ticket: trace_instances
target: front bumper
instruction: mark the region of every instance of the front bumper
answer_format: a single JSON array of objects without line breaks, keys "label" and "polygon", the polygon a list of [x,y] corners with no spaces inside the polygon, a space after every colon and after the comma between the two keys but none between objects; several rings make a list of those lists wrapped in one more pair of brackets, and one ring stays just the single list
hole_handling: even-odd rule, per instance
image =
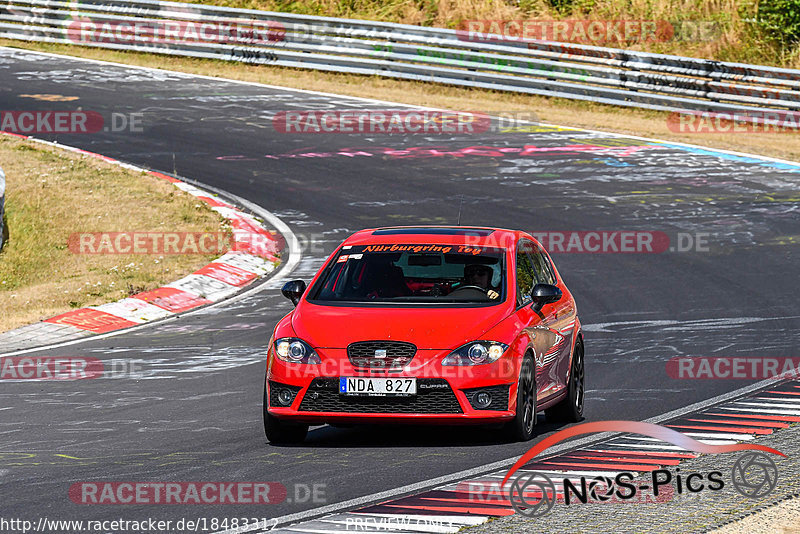
[{"label": "front bumper", "polygon": [[[266,384],[269,413],[277,418],[312,424],[337,423],[413,423],[479,424],[503,422],[511,419],[515,416],[516,382],[509,377],[515,376],[513,369],[506,369],[514,362],[496,363],[468,368],[443,367],[437,363],[442,360],[437,351],[436,357],[418,359],[415,366],[409,366],[397,372],[385,371],[376,372],[353,368],[347,358],[337,360],[335,373],[325,375],[325,365],[290,364],[275,359],[269,367]],[[339,393],[339,376],[383,378],[416,377],[418,394],[406,397],[391,396],[371,397],[343,395]],[[484,390],[493,399],[487,408],[476,408],[475,396]],[[289,390],[293,397],[290,403],[280,402],[278,394],[281,390]]]}]

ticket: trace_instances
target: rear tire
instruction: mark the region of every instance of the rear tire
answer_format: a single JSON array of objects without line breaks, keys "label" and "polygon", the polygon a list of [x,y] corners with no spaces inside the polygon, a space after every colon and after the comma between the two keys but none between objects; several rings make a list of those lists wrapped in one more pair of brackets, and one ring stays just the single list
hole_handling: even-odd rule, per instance
[{"label": "rear tire", "polygon": [[263,419],[265,435],[270,443],[279,444],[294,444],[304,442],[308,431],[308,425],[284,422],[268,413],[268,400],[265,386],[263,405]]},{"label": "rear tire", "polygon": [[528,441],[533,438],[536,421],[536,391],[533,360],[530,355],[526,355],[523,360],[520,371],[520,376],[518,381],[516,411],[515,418],[506,424],[504,429],[507,436],[514,441]]},{"label": "rear tire", "polygon": [[572,366],[570,372],[568,389],[566,397],[558,404],[550,408],[545,410],[546,416],[548,421],[573,423],[580,421],[583,417],[584,401],[584,353],[583,342],[579,339],[576,343],[572,360]]}]

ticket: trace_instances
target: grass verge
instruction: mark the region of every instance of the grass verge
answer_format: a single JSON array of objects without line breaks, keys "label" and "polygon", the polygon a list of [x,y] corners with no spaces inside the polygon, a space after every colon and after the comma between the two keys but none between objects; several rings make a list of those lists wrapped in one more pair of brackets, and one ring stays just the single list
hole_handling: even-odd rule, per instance
[{"label": "grass verge", "polygon": [[206,205],[168,183],[146,174],[123,169],[97,159],[6,136],[0,136],[0,162],[6,174],[6,207],[9,238],[0,255],[0,332],[5,331],[76,308],[109,302],[168,283],[208,263],[214,257],[206,255],[77,255],[69,250],[67,245],[70,234],[82,232],[145,231],[178,231],[219,232],[224,220]]},{"label": "grass verge", "polygon": [[780,133],[773,132],[751,133],[677,133],[670,129],[667,121],[668,113],[605,105],[587,102],[474,89],[384,78],[235,63],[218,60],[185,58],[133,52],[124,52],[68,45],[20,42],[0,39],[0,45],[57,53],[95,59],[245,81],[254,82],[418,105],[468,111],[500,112],[505,111],[526,111],[535,113],[542,122],[574,127],[648,137],[800,161],[800,132]]}]

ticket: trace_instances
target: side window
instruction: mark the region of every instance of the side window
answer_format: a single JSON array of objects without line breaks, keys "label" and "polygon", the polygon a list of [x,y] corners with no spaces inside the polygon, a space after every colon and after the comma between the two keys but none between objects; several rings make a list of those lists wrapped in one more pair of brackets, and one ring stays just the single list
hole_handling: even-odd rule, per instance
[{"label": "side window", "polygon": [[536,273],[533,265],[531,261],[530,251],[532,250],[532,243],[524,241],[519,244],[517,252],[516,265],[517,293],[517,304],[521,306],[531,302],[531,292],[536,280]]},{"label": "side window", "polygon": [[542,251],[534,248],[531,253],[531,260],[537,275],[537,283],[550,284],[555,284],[556,280],[555,276],[551,268],[548,260]]}]

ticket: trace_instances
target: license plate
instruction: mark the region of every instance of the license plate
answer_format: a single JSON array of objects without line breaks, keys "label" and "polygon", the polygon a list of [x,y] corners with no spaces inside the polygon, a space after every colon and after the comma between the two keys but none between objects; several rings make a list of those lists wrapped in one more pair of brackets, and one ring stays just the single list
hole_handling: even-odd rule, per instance
[{"label": "license plate", "polygon": [[416,395],[416,378],[372,378],[350,377],[340,377],[340,394],[347,395],[370,396],[405,396]]}]

